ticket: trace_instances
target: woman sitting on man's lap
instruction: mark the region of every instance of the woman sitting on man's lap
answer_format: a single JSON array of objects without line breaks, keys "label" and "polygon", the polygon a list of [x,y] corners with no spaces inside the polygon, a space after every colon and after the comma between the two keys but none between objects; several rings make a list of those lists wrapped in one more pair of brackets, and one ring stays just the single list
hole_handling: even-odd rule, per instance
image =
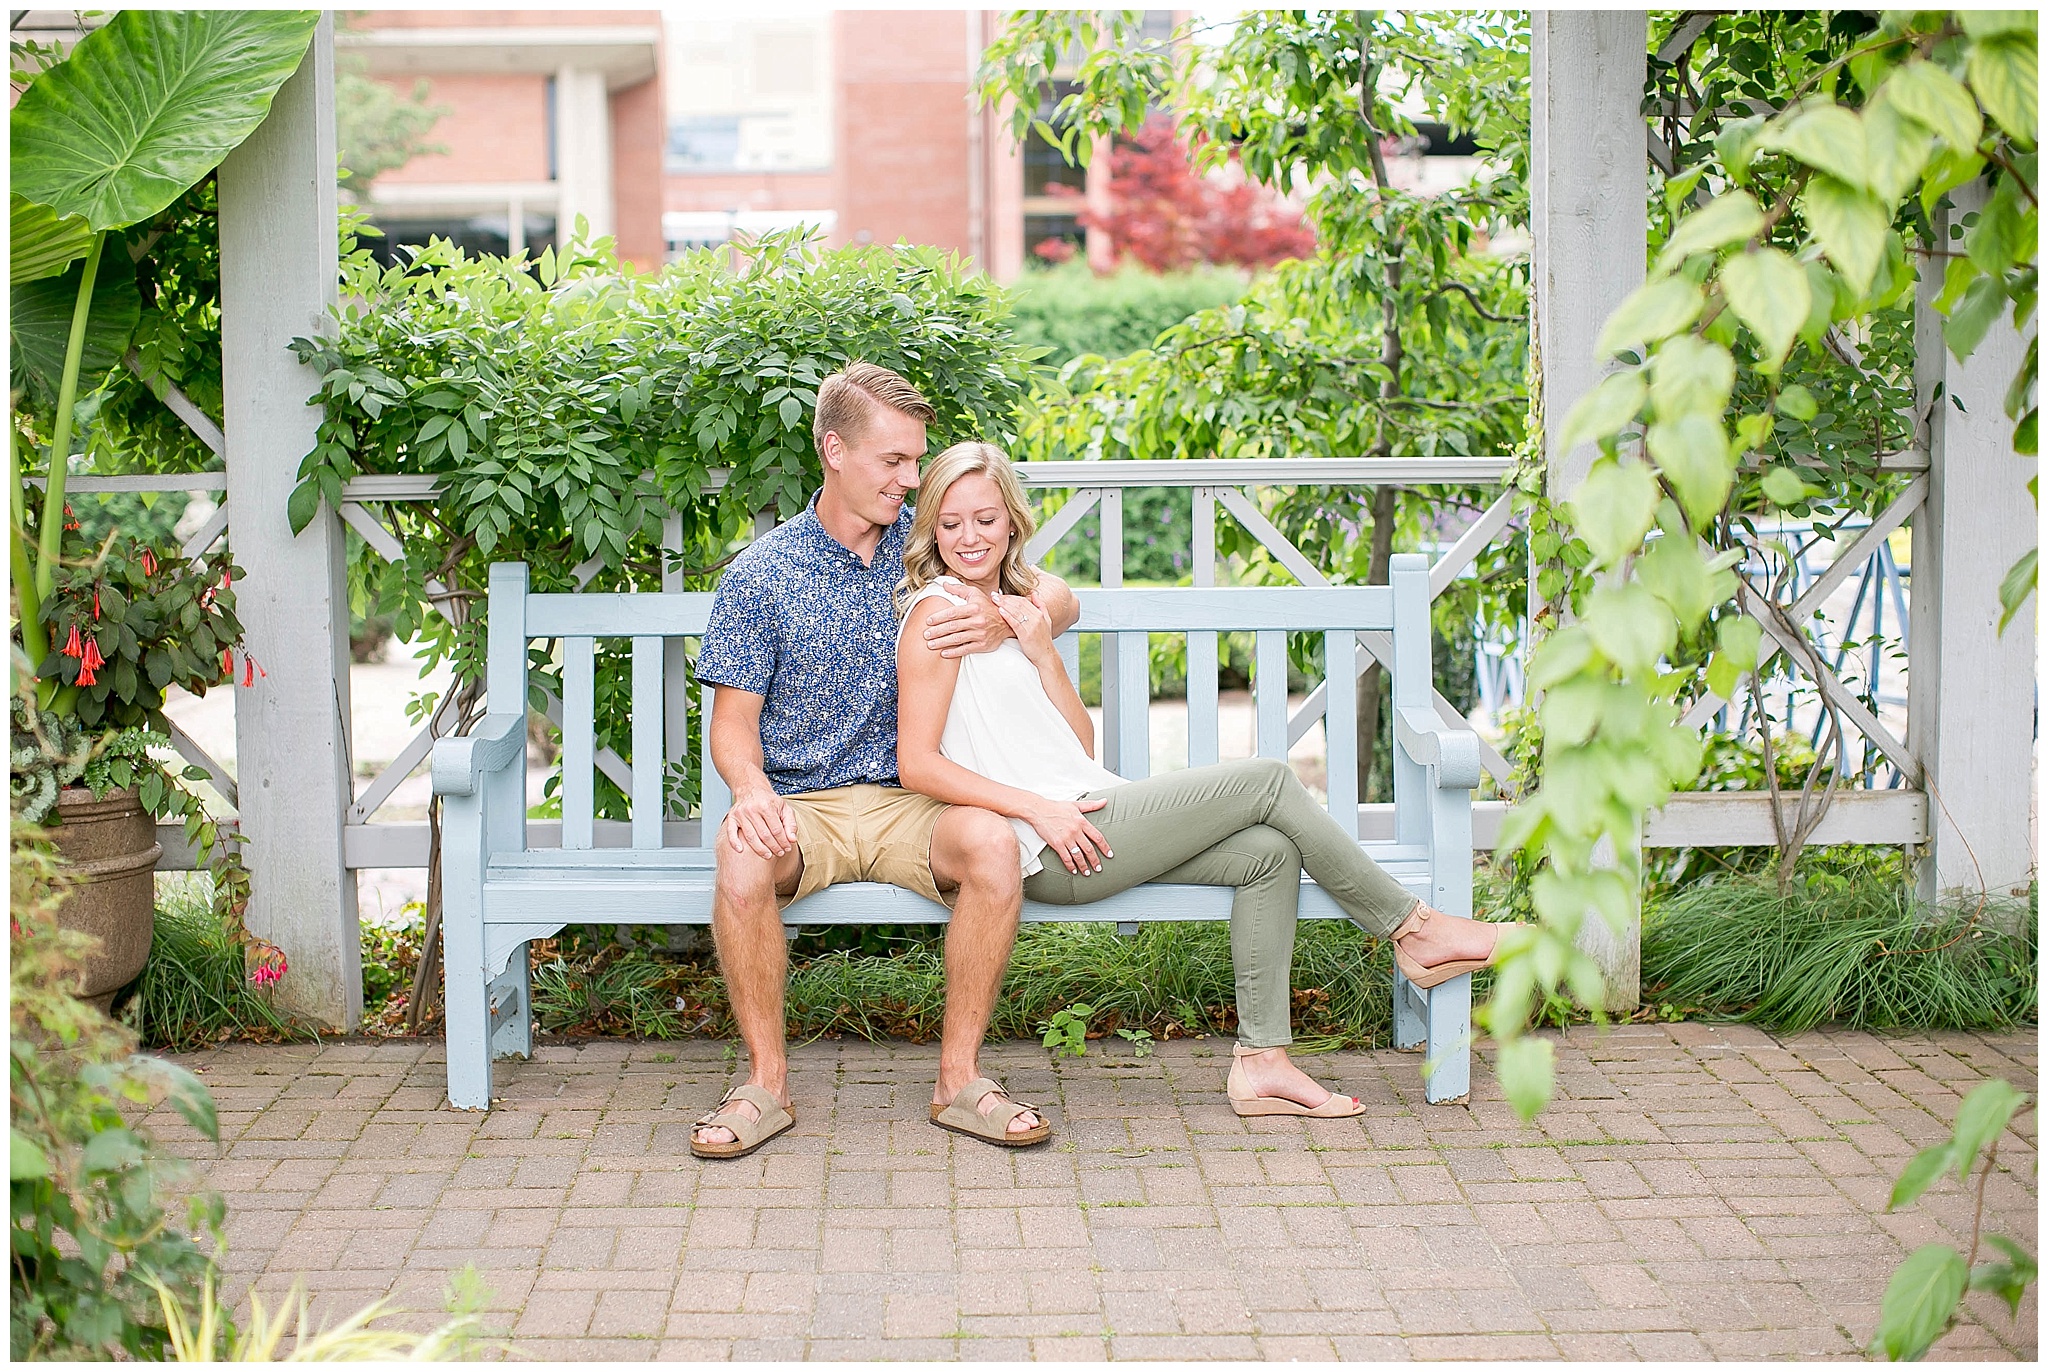
[{"label": "woman sitting on man's lap", "polygon": [[[1365,1109],[1354,1097],[1332,1095],[1288,1060],[1291,958],[1303,868],[1364,929],[1392,940],[1402,973],[1423,989],[1487,964],[1495,954],[1498,926],[1436,915],[1373,863],[1277,759],[1249,759],[1126,782],[1093,757],[1093,725],[1054,646],[1044,609],[1031,597],[1037,577],[1022,555],[1034,526],[1017,477],[999,448],[970,441],[946,449],[924,471],[898,593],[898,772],[903,785],[951,804],[979,806],[1010,817],[1018,839],[1026,896],[1046,904],[1086,904],[1150,881],[1236,887],[1230,926],[1240,1032],[1227,1090],[1236,1113],[1348,1117]],[[943,604],[959,602],[969,587],[990,597],[1017,635],[994,652],[950,660],[927,648],[917,627]]]}]

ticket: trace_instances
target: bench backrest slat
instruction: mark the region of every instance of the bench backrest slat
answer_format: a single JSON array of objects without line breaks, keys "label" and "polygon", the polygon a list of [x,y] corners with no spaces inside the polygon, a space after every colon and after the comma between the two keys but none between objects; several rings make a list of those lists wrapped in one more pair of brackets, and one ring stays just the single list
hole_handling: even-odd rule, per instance
[{"label": "bench backrest slat", "polygon": [[1187,709],[1188,765],[1194,767],[1212,765],[1220,760],[1218,705],[1218,635],[1213,631],[1195,630],[1187,635]]},{"label": "bench backrest slat", "polygon": [[1329,811],[1349,837],[1357,838],[1357,709],[1356,638],[1353,632],[1346,630],[1324,634],[1325,676],[1326,785]]},{"label": "bench backrest slat", "polygon": [[1256,634],[1254,685],[1256,700],[1257,756],[1285,760],[1288,750],[1287,646],[1285,631],[1261,630]]},{"label": "bench backrest slat", "polygon": [[632,846],[639,849],[661,848],[665,813],[663,794],[665,767],[663,727],[664,677],[664,639],[654,636],[641,636],[633,638],[632,717],[632,791],[631,800]]},{"label": "bench backrest slat", "polygon": [[1149,679],[1149,635],[1141,632],[1126,632],[1116,635],[1120,645],[1117,661],[1118,683],[1117,699],[1119,756],[1107,764],[1120,775],[1133,780],[1145,778],[1150,772]]},{"label": "bench backrest slat", "polygon": [[[1395,660],[1391,672],[1391,705],[1394,710],[1413,708],[1434,714],[1427,557],[1417,554],[1400,554],[1390,559],[1390,583],[1400,612],[1393,630]],[[1432,820],[1425,768],[1396,747],[1392,753],[1397,842],[1427,843]]]},{"label": "bench backrest slat", "polygon": [[559,793],[562,817],[562,846],[566,849],[590,849],[593,845],[594,795],[594,637],[572,636],[563,639],[562,774]]}]

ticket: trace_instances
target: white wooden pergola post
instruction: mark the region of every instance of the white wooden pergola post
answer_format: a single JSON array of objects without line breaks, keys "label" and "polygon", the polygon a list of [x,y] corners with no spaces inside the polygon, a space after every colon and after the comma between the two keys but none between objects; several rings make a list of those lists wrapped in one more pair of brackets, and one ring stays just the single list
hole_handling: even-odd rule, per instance
[{"label": "white wooden pergola post", "polygon": [[[1607,370],[1596,358],[1595,343],[1607,317],[1645,280],[1647,235],[1645,134],[1641,108],[1647,74],[1647,12],[1638,11],[1537,11],[1531,15],[1531,224],[1535,298],[1533,344],[1536,348],[1547,467],[1546,494],[1554,503],[1568,499],[1587,474],[1598,450],[1592,443],[1564,451],[1554,438],[1570,408]],[[1606,976],[1608,1011],[1632,1010],[1640,1000],[1640,917],[1619,937],[1598,917],[1587,918],[1579,941]]]},{"label": "white wooden pergola post", "polygon": [[354,879],[344,864],[343,825],[351,787],[346,599],[342,531],[336,512],[323,507],[302,535],[292,536],[286,510],[299,464],[315,445],[319,411],[308,406],[317,378],[288,350],[291,338],[329,331],[338,285],[332,16],[322,17],[302,68],[279,90],[267,120],[221,166],[218,182],[226,471],[231,545],[245,576],[236,593],[248,649],[268,674],[249,689],[235,688],[239,807],[253,892],[246,922],[251,932],[284,950],[291,970],[276,988],[282,1009],[337,1029],[354,1029],[362,1015],[360,952]]},{"label": "white wooden pergola post", "polygon": [[[1920,764],[1928,802],[1928,844],[1918,868],[1920,898],[2023,895],[2036,866],[2031,817],[2035,744],[2037,599],[1999,633],[1998,586],[2012,564],[2036,542],[2038,515],[2026,485],[2037,465],[2016,455],[2002,402],[2037,325],[2022,334],[2003,318],[1964,363],[1945,348],[1931,301],[1942,287],[1939,262],[1921,272],[1916,333],[1918,407],[1931,477],[1927,500],[1912,525],[1908,747]],[[1938,235],[1947,242],[1950,224],[1985,204],[1986,184],[1980,181],[1954,193],[1955,209],[1938,224]]]}]

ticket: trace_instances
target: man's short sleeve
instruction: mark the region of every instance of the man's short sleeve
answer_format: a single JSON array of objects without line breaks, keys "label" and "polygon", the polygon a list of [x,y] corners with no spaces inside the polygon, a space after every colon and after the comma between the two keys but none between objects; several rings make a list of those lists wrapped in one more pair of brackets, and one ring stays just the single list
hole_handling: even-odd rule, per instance
[{"label": "man's short sleeve", "polygon": [[695,671],[700,682],[731,687],[765,696],[773,679],[777,658],[777,621],[763,587],[745,571],[735,565],[721,578]]}]

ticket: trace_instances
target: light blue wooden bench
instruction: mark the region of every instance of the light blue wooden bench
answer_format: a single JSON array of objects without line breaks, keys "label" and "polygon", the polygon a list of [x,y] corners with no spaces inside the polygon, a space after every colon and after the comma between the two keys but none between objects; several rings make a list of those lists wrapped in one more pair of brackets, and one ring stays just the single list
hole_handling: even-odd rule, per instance
[{"label": "light blue wooden bench", "polygon": [[[458,1108],[489,1108],[493,1058],[531,1054],[528,942],[577,923],[706,924],[710,916],[715,859],[707,845],[729,805],[729,792],[706,760],[701,823],[668,821],[662,810],[662,768],[594,755],[594,645],[599,638],[631,639],[632,759],[683,757],[688,748],[685,638],[702,635],[714,600],[710,593],[532,594],[521,564],[491,568],[486,685],[492,710],[471,735],[437,741],[432,754],[433,790],[443,798],[443,921],[449,1100]],[[1476,735],[1443,723],[1432,708],[1427,558],[1395,556],[1388,587],[1082,589],[1077,631],[1118,635],[1116,707],[1103,733],[1130,743],[1104,761],[1133,780],[1149,772],[1147,632],[1188,635],[1190,764],[1217,761],[1217,632],[1254,631],[1258,754],[1286,756],[1286,633],[1313,630],[1324,637],[1330,812],[1356,836],[1356,676],[1359,639],[1392,652],[1395,819],[1394,840],[1363,845],[1404,886],[1448,914],[1471,915],[1471,793],[1481,775]],[[1463,976],[1423,993],[1394,973],[1395,1044],[1425,1050],[1426,1099],[1444,1104],[1465,1098],[1469,1084],[1470,978]],[[531,843],[526,812],[526,711],[529,642],[560,638],[563,666],[560,846]],[[1125,933],[1151,921],[1228,919],[1229,888],[1154,884],[1080,908],[1025,904],[1024,920],[1116,922]],[[789,925],[944,923],[945,908],[887,884],[857,883],[833,886],[789,908]],[[594,821],[594,768],[625,778],[631,823]],[[1305,880],[1304,917],[1344,918],[1334,901]],[[1072,671],[1078,642],[1071,632],[1060,643]],[[700,715],[707,760],[711,709]]]}]

